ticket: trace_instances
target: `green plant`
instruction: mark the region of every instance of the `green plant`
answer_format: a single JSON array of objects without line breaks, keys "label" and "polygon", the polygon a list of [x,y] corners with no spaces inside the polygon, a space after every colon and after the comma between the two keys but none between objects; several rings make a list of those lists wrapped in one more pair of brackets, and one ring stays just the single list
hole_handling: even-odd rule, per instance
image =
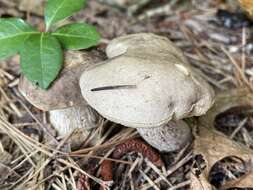
[{"label": "green plant", "polygon": [[54,29],[56,23],[70,16],[84,7],[86,0],[48,0],[45,9],[45,16],[46,32],[40,32],[19,18],[0,18],[0,59],[6,58],[12,56],[17,53],[19,53],[21,58],[20,57],[21,70],[26,78],[43,89],[47,89],[57,76],[62,68],[63,62],[63,52],[62,48],[72,50],[86,49],[87,48],[97,44],[100,39],[100,36],[95,27],[82,23],[73,23]]}]

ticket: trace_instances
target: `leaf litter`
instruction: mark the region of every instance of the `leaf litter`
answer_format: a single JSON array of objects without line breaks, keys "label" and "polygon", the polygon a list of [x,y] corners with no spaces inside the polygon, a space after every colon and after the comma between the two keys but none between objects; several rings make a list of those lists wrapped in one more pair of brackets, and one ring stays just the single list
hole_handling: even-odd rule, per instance
[{"label": "leaf litter", "polygon": [[[91,23],[96,24],[103,36],[103,43],[98,48],[103,50],[106,43],[115,36],[131,33],[142,32],[152,32],[169,37],[182,49],[192,65],[204,72],[204,78],[216,88],[217,98],[214,106],[205,116],[191,120],[195,137],[195,142],[179,152],[167,153],[160,153],[166,165],[165,169],[157,168],[139,154],[131,153],[124,156],[125,161],[113,160],[116,164],[115,173],[121,174],[121,178],[115,179],[113,189],[120,189],[120,184],[126,189],[132,189],[138,186],[142,189],[204,189],[253,188],[252,175],[252,146],[253,141],[251,108],[253,103],[252,98],[252,64],[253,58],[251,54],[252,48],[249,28],[229,29],[224,27],[217,21],[216,12],[220,7],[234,11],[237,6],[233,3],[224,3],[217,1],[207,1],[198,4],[175,1],[171,3],[160,1],[151,6],[152,1],[148,1],[144,4],[133,4],[137,7],[133,13],[129,14],[129,7],[125,10],[113,8],[102,1],[89,1],[87,9],[70,19],[76,20],[83,19]],[[105,121],[100,124],[91,136],[101,133],[101,128],[106,128],[107,132],[102,135],[99,143],[93,147],[79,147],[73,150],[69,147],[68,138],[58,139],[54,130],[48,122],[47,114],[37,110],[24,100],[18,93],[17,83],[20,72],[14,58],[1,63],[0,74],[0,170],[5,171],[5,175],[0,176],[0,189],[46,189],[50,187],[56,189],[76,189],[80,173],[89,177],[92,188],[98,188],[98,184],[109,186],[101,180],[98,171],[103,160],[108,158],[114,147],[129,138],[137,137],[135,130],[126,128],[120,131],[115,124]],[[29,12],[31,21],[36,25],[41,21],[41,10],[30,10],[23,6],[19,9],[20,4],[28,1],[4,1],[0,4],[4,7],[0,12],[1,16],[12,15],[20,15],[25,17]],[[236,113],[232,108],[240,109]]]}]

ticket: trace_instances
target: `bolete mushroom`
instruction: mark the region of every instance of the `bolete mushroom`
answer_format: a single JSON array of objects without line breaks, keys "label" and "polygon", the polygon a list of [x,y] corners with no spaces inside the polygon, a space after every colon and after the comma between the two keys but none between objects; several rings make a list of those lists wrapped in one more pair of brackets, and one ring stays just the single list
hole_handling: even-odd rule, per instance
[{"label": "bolete mushroom", "polygon": [[65,53],[65,59],[64,68],[59,76],[48,90],[43,90],[33,84],[24,77],[22,76],[19,83],[19,89],[22,95],[32,104],[39,109],[45,111],[49,111],[49,118],[50,122],[57,131],[59,136],[64,136],[69,134],[76,129],[77,131],[71,139],[71,144],[75,146],[82,142],[89,134],[90,130],[97,126],[100,117],[99,114],[88,105],[82,97],[81,94],[79,84],[79,79],[82,72],[88,67],[93,64],[102,60],[101,56],[93,53],[82,52],[74,51],[69,51]]},{"label": "bolete mushroom", "polygon": [[106,118],[114,122],[119,123],[125,126],[137,128],[141,136],[151,145],[161,151],[173,151],[179,149],[191,140],[191,131],[186,123],[180,119],[189,117],[203,115],[212,106],[214,99],[214,93],[211,87],[198,74],[190,65],[182,53],[171,41],[164,37],[148,33],[139,33],[116,38],[110,42],[106,49],[106,53],[109,59],[95,66],[84,71],[80,79],[80,85],[82,94],[87,103],[99,113]]}]

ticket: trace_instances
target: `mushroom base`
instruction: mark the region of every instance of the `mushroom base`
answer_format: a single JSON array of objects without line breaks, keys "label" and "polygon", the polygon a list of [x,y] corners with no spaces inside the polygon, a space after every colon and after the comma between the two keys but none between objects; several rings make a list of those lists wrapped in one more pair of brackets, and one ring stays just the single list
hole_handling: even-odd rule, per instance
[{"label": "mushroom base", "polygon": [[[92,130],[92,129],[96,128],[99,121],[99,116],[93,109],[86,105],[78,105],[80,106],[76,106],[68,108],[49,111],[49,116],[50,122],[57,132],[59,137],[63,137],[67,135],[68,135],[74,131],[74,132],[70,140],[72,146],[75,147],[83,143],[90,134]],[[91,144],[95,143],[97,137],[96,137],[92,139]]]},{"label": "mushroom base", "polygon": [[165,125],[159,127],[153,128],[137,128],[138,131],[144,140],[152,146],[160,151],[167,152],[175,151],[180,149],[184,147],[187,143],[191,142],[192,138],[192,134],[190,128],[184,121],[180,120],[178,121],[171,121],[169,122]]}]

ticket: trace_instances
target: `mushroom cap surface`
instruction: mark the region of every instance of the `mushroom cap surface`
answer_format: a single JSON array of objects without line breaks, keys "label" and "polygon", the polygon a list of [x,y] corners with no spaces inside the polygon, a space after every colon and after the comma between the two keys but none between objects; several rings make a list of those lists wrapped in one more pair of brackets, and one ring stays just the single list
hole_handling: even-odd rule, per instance
[{"label": "mushroom cap surface", "polygon": [[157,127],[165,124],[172,120],[177,120],[188,117],[202,115],[212,106],[214,98],[214,93],[212,89],[191,67],[180,50],[174,46],[172,42],[166,38],[147,33],[142,33],[138,34],[134,34],[121,37],[115,39],[110,42],[106,50],[107,55],[110,59],[84,71],[80,79],[80,86],[83,97],[91,107],[98,111],[101,115],[110,120],[123,125],[136,128],[143,127]]},{"label": "mushroom cap surface", "polygon": [[69,51],[65,53],[65,60],[64,67],[57,79],[56,79],[48,90],[41,89],[29,81],[22,75],[19,82],[19,89],[22,95],[32,104],[36,107],[42,110],[47,111],[51,110],[60,109],[72,106],[79,105],[80,103],[85,101],[81,95],[79,84],[79,79],[82,73],[86,68],[95,63],[102,60],[99,56],[94,54],[90,52],[73,51]]}]

